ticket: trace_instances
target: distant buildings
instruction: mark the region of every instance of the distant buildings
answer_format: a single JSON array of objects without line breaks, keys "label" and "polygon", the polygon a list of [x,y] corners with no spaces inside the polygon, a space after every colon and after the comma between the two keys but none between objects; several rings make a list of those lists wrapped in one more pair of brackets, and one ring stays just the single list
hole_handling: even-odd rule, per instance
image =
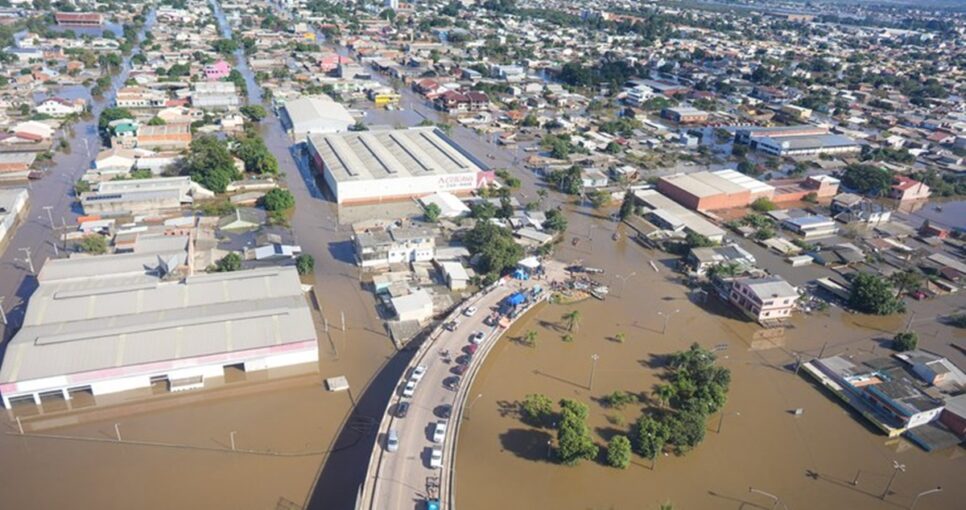
[{"label": "distant buildings", "polygon": [[69,101],[65,99],[55,97],[49,98],[40,103],[36,108],[38,113],[49,115],[55,118],[62,118],[74,114],[82,114],[86,106],[86,102],[82,99],[78,99],[73,101]]},{"label": "distant buildings", "polygon": [[671,107],[662,109],[661,116],[678,124],[699,124],[707,122],[709,118],[709,113],[692,107]]},{"label": "distant buildings", "polygon": [[106,181],[96,184],[92,191],[81,194],[80,201],[85,214],[93,214],[110,216],[131,215],[156,215],[179,210],[183,204],[189,204],[198,198],[209,198],[215,196],[212,192],[192,181],[189,176],[182,177],[163,177],[147,179],[133,179]]},{"label": "distant buildings", "polygon": [[684,260],[694,271],[697,275],[703,275],[712,267],[724,264],[735,264],[740,268],[750,268],[755,266],[756,262],[756,257],[736,243],[731,245],[719,246],[691,248]]},{"label": "distant buildings", "polygon": [[322,135],[313,134],[308,136],[308,149],[315,168],[321,174],[338,203],[368,203],[407,199],[444,191],[456,194],[467,194],[493,180],[494,176],[481,161],[463,149],[435,127],[369,131]]},{"label": "distant buildings", "polygon": [[733,280],[732,285],[728,298],[731,303],[748,316],[758,322],[762,323],[790,317],[796,305],[799,295],[795,288],[779,276],[770,276],[763,278],[740,278]]},{"label": "distant buildings", "polygon": [[191,94],[191,101],[192,105],[198,108],[211,109],[223,109],[234,108],[240,106],[241,102],[236,90],[235,83],[219,81],[211,81],[209,82],[199,82],[194,84]]},{"label": "distant buildings", "polygon": [[856,142],[847,136],[836,134],[830,134],[828,128],[809,125],[774,127],[766,128],[760,127],[744,128],[736,130],[735,143],[746,144],[751,148],[777,157],[792,156],[805,156],[823,154],[841,154],[861,151],[861,146]]},{"label": "distant buildings", "polygon": [[0,189],[0,246],[2,246],[7,236],[11,234],[16,223],[21,214],[26,208],[29,199],[28,190],[23,188],[14,188],[10,189]]},{"label": "distant buildings", "polygon": [[54,16],[56,22],[58,26],[71,27],[100,27],[104,22],[104,18],[103,14],[96,12],[56,12]]},{"label": "distant buildings", "polygon": [[650,237],[650,239],[678,237],[683,238],[689,233],[697,234],[705,237],[714,242],[719,243],[724,239],[725,231],[712,223],[697,213],[680,205],[666,196],[654,190],[639,190],[634,192],[635,200],[644,207],[643,215],[643,223],[634,228],[638,230],[640,236]]}]

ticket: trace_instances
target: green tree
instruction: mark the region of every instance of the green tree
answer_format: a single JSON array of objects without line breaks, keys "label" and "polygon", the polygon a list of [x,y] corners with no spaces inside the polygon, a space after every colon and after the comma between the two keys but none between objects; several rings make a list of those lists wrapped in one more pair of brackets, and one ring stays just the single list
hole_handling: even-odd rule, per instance
[{"label": "green tree", "polygon": [[878,315],[890,315],[904,310],[904,305],[902,301],[897,299],[889,282],[885,279],[873,273],[859,272],[852,281],[848,304],[852,308],[862,313]]},{"label": "green tree", "polygon": [[599,449],[593,442],[586,421],[588,410],[585,404],[569,399],[564,399],[560,401],[561,411],[561,418],[557,430],[557,441],[558,445],[557,454],[561,462],[568,465],[574,465],[584,459],[592,459],[597,456]]},{"label": "green tree", "polygon": [[603,207],[609,203],[611,199],[611,195],[607,192],[602,190],[595,190],[589,193],[588,197],[592,205],[595,209],[599,209]]},{"label": "green tree", "polygon": [[706,414],[697,409],[689,409],[685,408],[670,416],[667,421],[668,431],[668,435],[667,442],[673,445],[675,454],[680,455],[688,451],[699,444],[704,439],[706,427]]},{"label": "green tree", "polygon": [[520,404],[519,410],[522,418],[525,422],[535,426],[547,426],[551,421],[554,414],[554,403],[550,398],[542,394],[527,394]]},{"label": "green tree", "polygon": [[615,390],[615,391],[605,396],[601,399],[603,404],[614,409],[623,409],[624,407],[637,401],[636,395],[622,390]]},{"label": "green tree", "polygon": [[893,349],[899,352],[914,350],[918,347],[918,337],[917,333],[910,331],[897,333],[893,338]]},{"label": "green tree", "polygon": [[770,200],[765,197],[760,197],[751,204],[751,208],[756,211],[762,213],[770,211],[775,210],[777,206]]},{"label": "green tree", "polygon": [[581,312],[575,309],[563,315],[562,318],[565,322],[567,326],[568,331],[572,332],[576,332],[579,328],[581,317]]},{"label": "green tree", "polygon": [[569,195],[579,195],[583,186],[581,167],[573,166],[565,170],[554,170],[547,176],[547,180],[558,190]]},{"label": "green tree", "polygon": [[124,108],[110,107],[112,108],[105,108],[101,113],[98,120],[98,126],[100,131],[106,131],[110,122],[122,119],[133,119],[134,117],[130,111]]},{"label": "green tree", "polygon": [[566,231],[568,222],[562,211],[558,208],[551,209],[546,212],[546,219],[543,225],[543,227],[553,232],[560,233]]},{"label": "green tree", "polygon": [[154,116],[156,117],[152,117],[148,122],[147,125],[152,126],[157,126],[166,125],[166,121],[158,116]]},{"label": "green tree", "polygon": [[233,272],[241,269],[241,258],[236,252],[230,252],[216,262],[214,269],[215,272]]},{"label": "green tree", "polygon": [[846,167],[842,177],[842,184],[861,193],[874,196],[880,196],[885,195],[891,186],[892,180],[892,173],[887,169],[871,164],[851,164]]},{"label": "green tree", "polygon": [[639,417],[632,428],[632,436],[634,439],[634,448],[637,453],[643,457],[654,460],[662,451],[670,434],[670,432],[666,424],[649,414],[645,414]]},{"label": "green tree", "polygon": [[514,267],[523,256],[523,248],[515,242],[512,234],[509,230],[488,221],[478,221],[474,227],[464,237],[464,244],[471,253],[480,255],[479,267],[483,272],[497,274],[501,274],[505,271]]},{"label": "green tree", "polygon": [[297,273],[302,275],[311,274],[314,270],[315,262],[313,256],[308,254],[301,254],[295,258]]},{"label": "green tree", "polygon": [[267,116],[267,112],[262,105],[255,104],[253,105],[247,105],[243,106],[239,109],[241,113],[247,117],[254,122],[259,122]]},{"label": "green tree", "polygon": [[675,396],[676,392],[674,386],[662,383],[655,386],[654,395],[660,403],[662,408],[666,408],[670,402]]},{"label": "green tree", "polygon": [[910,269],[906,269],[892,274],[889,278],[890,282],[896,287],[895,299],[899,299],[903,292],[917,288],[920,284],[922,280],[922,276],[914,270]]},{"label": "green tree", "polygon": [[624,196],[618,214],[620,219],[624,220],[631,216],[634,212],[636,199],[632,191],[627,191]]},{"label": "green tree", "polygon": [[706,247],[710,247],[716,244],[712,240],[707,237],[697,233],[693,232],[688,232],[686,235],[685,241],[688,247],[693,248]]},{"label": "green tree", "polygon": [[187,159],[186,166],[187,173],[191,176],[193,180],[201,184],[208,189],[217,193],[223,193],[231,182],[241,177],[225,144],[212,135],[200,135],[193,140],[190,146],[190,153]]},{"label": "green tree", "polygon": [[427,221],[433,223],[438,222],[439,218],[442,211],[438,205],[434,203],[429,203],[424,209],[424,214]]},{"label": "green tree", "polygon": [[616,435],[608,442],[607,449],[607,461],[610,466],[620,469],[626,469],[630,463],[631,457],[631,444],[628,438],[623,435]]},{"label": "green tree", "polygon": [[107,252],[108,246],[107,239],[103,236],[99,234],[91,234],[84,237],[79,244],[79,249],[84,252],[95,255],[103,254]]},{"label": "green tree", "polygon": [[295,199],[291,192],[285,189],[279,188],[274,188],[266,193],[262,199],[265,209],[269,211],[282,211],[287,210],[295,206]]},{"label": "green tree", "polygon": [[261,138],[254,136],[247,136],[238,140],[238,143],[234,151],[236,156],[244,162],[246,171],[260,174],[271,175],[277,175],[279,171],[279,167],[277,159],[269,150]]},{"label": "green tree", "polygon": [[534,330],[527,330],[521,339],[521,343],[529,347],[535,347],[538,333]]}]

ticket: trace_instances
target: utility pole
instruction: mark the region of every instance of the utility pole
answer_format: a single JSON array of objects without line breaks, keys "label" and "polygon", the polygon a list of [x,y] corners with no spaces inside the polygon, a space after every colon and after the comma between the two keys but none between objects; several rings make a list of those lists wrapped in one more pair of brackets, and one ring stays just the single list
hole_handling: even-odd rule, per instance
[{"label": "utility pole", "polygon": [[59,249],[58,244],[55,239],[55,241],[51,241],[51,245],[52,245],[55,251],[55,257],[58,257],[59,259]]},{"label": "utility pole", "polygon": [[343,333],[346,331],[345,318],[344,311],[342,311],[341,313],[340,311],[341,321],[341,329]]},{"label": "utility pole", "polygon": [[592,362],[592,368],[589,386],[588,388],[591,392],[593,389],[593,385],[597,362],[599,359],[599,355],[595,353],[591,356]]},{"label": "utility pole", "polygon": [[889,481],[885,490],[879,498],[884,501],[890,492],[892,484],[900,471],[905,472],[906,466],[899,463],[894,459],[893,464],[894,471]]},{"label": "utility pole", "polygon": [[56,227],[55,227],[51,211],[53,207],[54,206],[43,206],[43,208],[46,212],[48,216],[50,226],[51,230],[55,230]]},{"label": "utility pole", "polygon": [[717,427],[716,433],[720,434],[721,432],[723,421],[725,416],[730,414],[734,414],[736,416],[740,416],[740,412],[735,411],[737,412],[729,413],[721,412],[720,414],[719,421]]},{"label": "utility pole", "polygon": [[672,312],[656,312],[660,315],[664,317],[664,323],[662,331],[662,335],[666,335],[669,324],[669,321],[672,314],[680,313],[680,309],[676,309]]},{"label": "utility pole", "polygon": [[923,496],[941,492],[943,490],[941,486],[935,487],[937,488],[924,491],[918,494],[917,494],[908,510],[914,510],[916,507],[919,499]]},{"label": "utility pole", "polygon": [[25,259],[28,264],[29,269],[32,274],[36,274],[36,272],[32,260],[31,255],[31,251],[29,247],[21,248],[19,249],[25,253]]},{"label": "utility pole", "polygon": [[119,424],[115,422],[114,427],[117,439],[118,442],[122,442],[122,438],[119,429]]},{"label": "utility pole", "polygon": [[230,440],[231,450],[235,452],[236,448],[235,437],[236,431],[231,431],[230,434]]},{"label": "utility pole", "polygon": [[767,497],[773,500],[774,502],[772,509],[773,510],[780,504],[785,508],[787,508],[781,501],[779,497],[773,494],[751,487],[749,487],[749,493],[754,493],[762,495]]},{"label": "utility pole", "polygon": [[7,318],[6,316],[2,305],[5,298],[5,296],[0,296],[0,322],[5,326],[9,325],[8,324]]},{"label": "utility pole", "polygon": [[467,421],[469,418],[469,414],[472,408],[475,404],[483,395],[484,394],[480,393],[474,399],[467,408],[464,417]]}]

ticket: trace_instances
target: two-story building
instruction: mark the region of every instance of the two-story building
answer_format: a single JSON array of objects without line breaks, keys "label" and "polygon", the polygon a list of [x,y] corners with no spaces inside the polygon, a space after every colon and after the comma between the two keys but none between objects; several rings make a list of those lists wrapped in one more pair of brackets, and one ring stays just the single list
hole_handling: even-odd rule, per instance
[{"label": "two-story building", "polygon": [[729,301],[749,317],[760,323],[786,318],[790,317],[799,297],[798,290],[778,275],[773,275],[763,278],[738,278],[733,280],[731,290],[729,294]]},{"label": "two-story building", "polygon": [[396,263],[406,263],[433,260],[436,247],[434,232],[430,229],[412,228],[396,228],[380,232],[359,233],[353,240],[358,265],[362,267],[378,267]]}]

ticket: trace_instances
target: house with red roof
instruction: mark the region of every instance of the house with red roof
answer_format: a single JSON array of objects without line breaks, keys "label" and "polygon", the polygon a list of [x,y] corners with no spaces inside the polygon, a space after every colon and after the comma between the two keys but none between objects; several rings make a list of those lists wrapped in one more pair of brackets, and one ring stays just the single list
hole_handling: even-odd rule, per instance
[{"label": "house with red roof", "polygon": [[58,26],[73,27],[98,27],[104,24],[104,18],[103,14],[95,12],[56,12],[55,19]]},{"label": "house with red roof", "polygon": [[890,194],[891,197],[902,201],[922,199],[928,198],[931,194],[930,188],[921,182],[905,176],[898,176],[894,179]]}]

